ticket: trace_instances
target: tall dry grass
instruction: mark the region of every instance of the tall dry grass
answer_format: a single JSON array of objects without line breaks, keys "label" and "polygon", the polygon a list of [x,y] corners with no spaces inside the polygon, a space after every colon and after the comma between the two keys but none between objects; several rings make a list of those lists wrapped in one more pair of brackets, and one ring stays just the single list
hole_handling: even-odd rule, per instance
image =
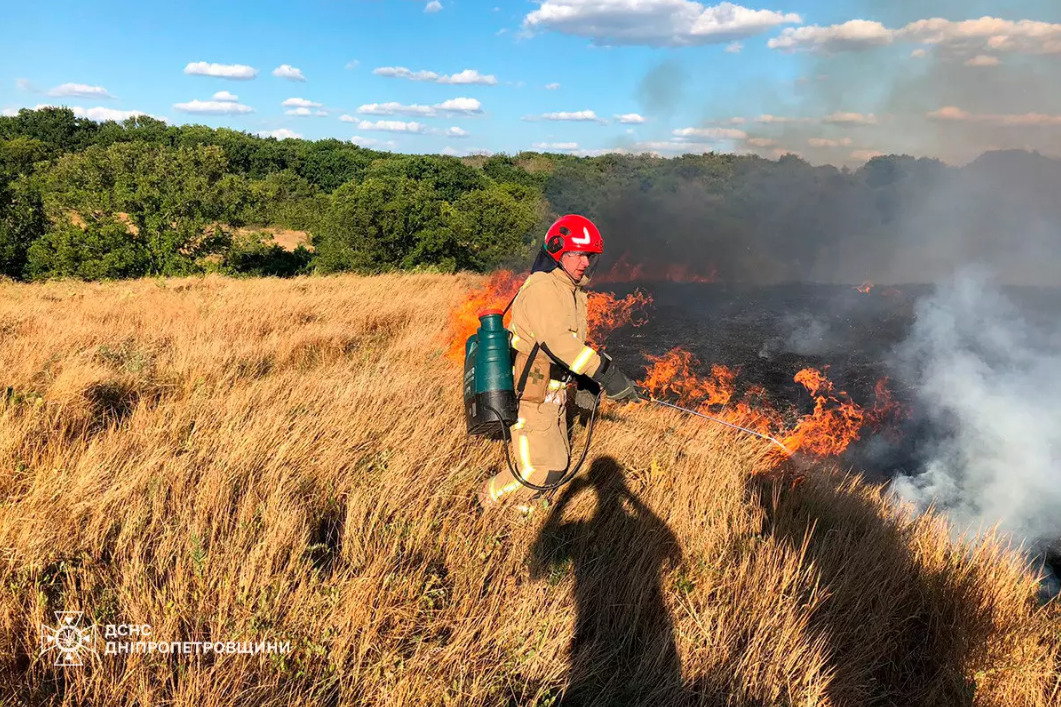
[{"label": "tall dry grass", "polygon": [[[0,407],[0,684],[7,700],[27,704],[334,705],[678,704],[731,705],[1061,705],[1061,618],[1056,607],[1037,608],[1034,582],[1017,554],[990,537],[963,551],[938,517],[913,519],[889,507],[878,491],[826,467],[805,471],[805,481],[754,475],[768,450],[760,444],[666,411],[609,405],[598,428],[590,470],[531,517],[476,511],[475,489],[501,460],[499,446],[465,436],[457,369],[445,359],[447,315],[477,278],[419,275],[268,280],[187,279],[91,284],[0,285],[0,389],[13,388]],[[290,640],[289,655],[103,655],[80,668],[57,668],[38,656],[40,624],[52,624],[54,610],[81,611],[98,623],[150,624],[156,640]]]}]

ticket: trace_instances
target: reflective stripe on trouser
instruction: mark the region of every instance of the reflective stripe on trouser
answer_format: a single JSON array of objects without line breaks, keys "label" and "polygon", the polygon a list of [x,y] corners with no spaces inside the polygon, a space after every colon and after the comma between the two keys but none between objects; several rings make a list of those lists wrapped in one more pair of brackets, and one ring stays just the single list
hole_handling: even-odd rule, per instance
[{"label": "reflective stripe on trouser", "polygon": [[[519,406],[519,422],[511,427],[512,441],[510,449],[513,461],[522,477],[534,484],[541,485],[559,480],[568,464],[570,451],[566,427],[565,402],[547,402],[540,404],[522,402]],[[505,467],[487,483],[486,491],[492,501],[498,501],[512,497],[525,500],[536,493],[519,483],[512,474],[509,468]]]}]

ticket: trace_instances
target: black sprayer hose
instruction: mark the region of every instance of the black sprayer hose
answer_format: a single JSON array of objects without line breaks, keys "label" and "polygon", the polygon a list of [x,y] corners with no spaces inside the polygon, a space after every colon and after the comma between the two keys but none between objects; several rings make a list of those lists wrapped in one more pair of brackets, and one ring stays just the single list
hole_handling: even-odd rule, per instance
[{"label": "black sprayer hose", "polygon": [[523,478],[514,465],[509,447],[511,440],[510,433],[501,416],[494,408],[487,406],[485,409],[493,413],[499,422],[505,443],[505,456],[510,472],[519,483],[526,487],[539,492],[546,492],[556,490],[571,481],[581,469],[590,447],[601,396],[603,391],[599,391],[595,397],[590,419],[587,428],[587,436],[584,449],[575,467],[572,470],[570,457],[567,465],[563,471],[563,475],[561,479],[551,484],[537,485]]}]

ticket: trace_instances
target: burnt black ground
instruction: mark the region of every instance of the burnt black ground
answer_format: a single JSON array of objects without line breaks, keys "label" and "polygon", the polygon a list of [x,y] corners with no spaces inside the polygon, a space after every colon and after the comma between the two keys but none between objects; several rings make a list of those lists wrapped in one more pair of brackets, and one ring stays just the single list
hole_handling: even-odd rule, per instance
[{"label": "burnt black ground", "polygon": [[[737,369],[738,396],[751,385],[763,385],[779,409],[791,407],[797,414],[811,411],[814,402],[803,386],[793,380],[796,372],[808,366],[823,370],[837,388],[858,404],[871,408],[875,402],[874,386],[881,377],[890,376],[889,386],[898,402],[909,408],[915,398],[908,383],[897,378],[889,363],[893,349],[905,339],[913,322],[913,305],[916,297],[930,293],[928,287],[875,288],[865,295],[852,286],[806,285],[751,287],[735,285],[662,283],[638,286],[654,299],[645,324],[639,327],[627,326],[615,332],[608,340],[607,351],[624,367],[641,374],[648,363],[646,355],[659,355],[677,346],[691,351],[701,362],[705,374],[713,363]],[[846,452],[843,461],[864,470],[869,475],[886,477],[913,467],[909,440],[892,442],[893,435],[868,435]],[[616,296],[626,295],[632,288],[614,288]]]},{"label": "burnt black ground", "polygon": [[[901,473],[916,474],[922,466],[919,452],[938,431],[918,411],[913,383],[904,379],[894,363],[896,349],[912,329],[916,300],[931,294],[934,287],[923,285],[875,286],[865,295],[852,286],[797,284],[767,287],[726,284],[642,283],[598,288],[622,297],[637,288],[654,298],[644,325],[622,327],[610,336],[605,350],[632,376],[641,377],[648,362],[645,355],[660,355],[677,346],[689,350],[700,360],[705,375],[715,363],[738,369],[738,395],[752,385],[762,385],[779,408],[791,407],[795,413],[804,414],[813,409],[813,398],[792,378],[802,367],[822,368],[838,390],[846,392],[855,403],[871,409],[875,401],[874,386],[881,377],[889,376],[889,389],[910,415],[898,426],[875,433],[867,431],[839,460],[844,466],[861,472],[871,481],[885,481]],[[1007,287],[1004,292],[1031,324],[1056,323],[1061,307],[1061,289]],[[1061,542],[1048,560],[1061,577]]]}]

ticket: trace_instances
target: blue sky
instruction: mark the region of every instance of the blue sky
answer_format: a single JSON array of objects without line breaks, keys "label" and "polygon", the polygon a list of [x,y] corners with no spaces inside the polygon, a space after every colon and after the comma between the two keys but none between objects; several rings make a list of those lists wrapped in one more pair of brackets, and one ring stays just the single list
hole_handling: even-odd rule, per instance
[{"label": "blue sky", "polygon": [[514,152],[538,148],[592,155],[604,151],[648,151],[666,155],[713,150],[757,153],[770,158],[792,151],[814,162],[857,164],[878,152],[901,152],[962,161],[990,148],[1019,147],[1053,152],[1061,142],[1061,2],[1015,2],[766,0],[739,5],[670,0],[546,0],[534,3],[463,0],[336,0],[186,3],[54,2],[7,4],[0,34],[0,109],[68,104],[89,117],[121,117],[125,111],[140,111],[177,123],[199,123],[265,134],[331,137],[404,152]]}]

